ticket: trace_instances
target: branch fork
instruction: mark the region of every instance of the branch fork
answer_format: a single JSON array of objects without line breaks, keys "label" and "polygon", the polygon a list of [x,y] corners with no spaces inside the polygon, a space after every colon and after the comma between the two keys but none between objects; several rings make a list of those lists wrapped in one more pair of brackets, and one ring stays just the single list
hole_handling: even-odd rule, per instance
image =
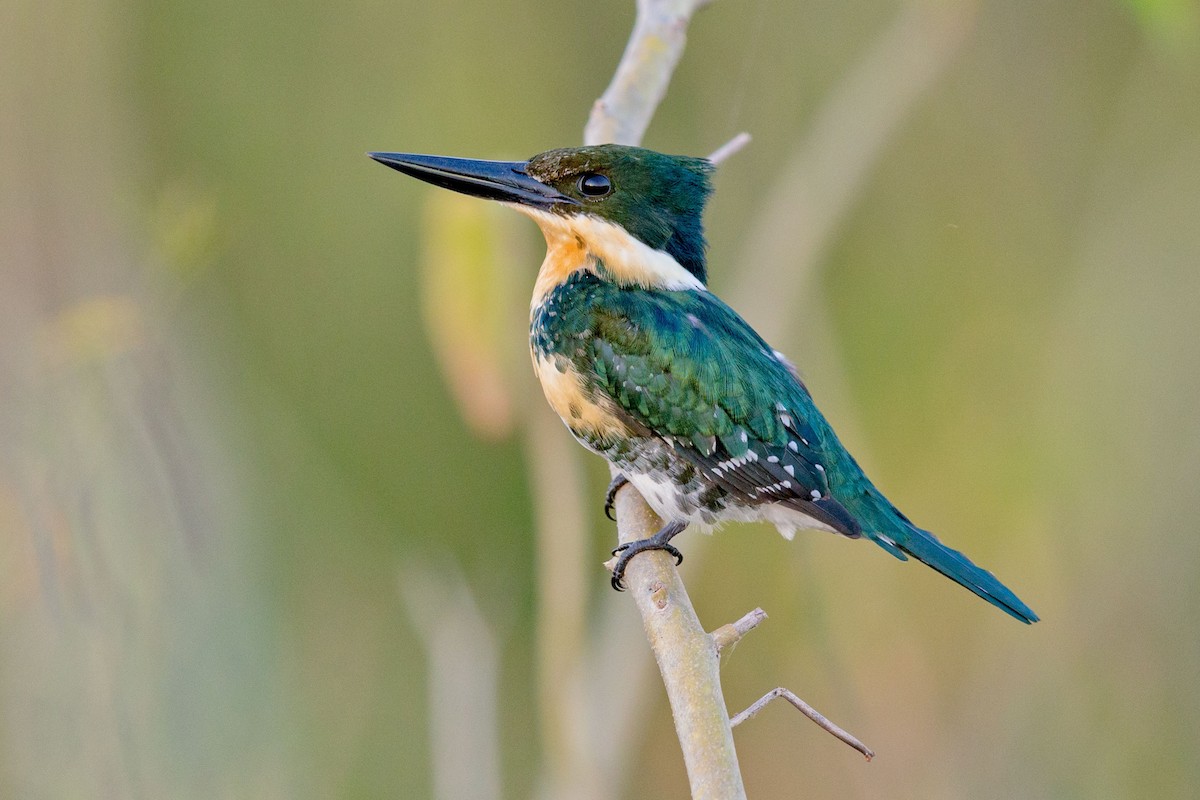
[{"label": "branch fork", "polygon": [[788,689],[783,687],[777,687],[766,694],[749,707],[733,717],[730,723],[731,727],[735,727],[755,716],[772,701],[781,697],[823,729],[838,739],[859,752],[870,762],[876,754],[857,738],[834,723]]}]

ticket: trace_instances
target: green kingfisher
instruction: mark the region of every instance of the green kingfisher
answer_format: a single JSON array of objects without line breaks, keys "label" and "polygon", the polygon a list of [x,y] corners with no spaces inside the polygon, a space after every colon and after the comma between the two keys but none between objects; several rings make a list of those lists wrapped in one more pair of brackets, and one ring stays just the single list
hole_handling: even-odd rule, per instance
[{"label": "green kingfisher", "polygon": [[869,480],[821,414],[793,364],[707,288],[706,244],[701,221],[714,165],[706,159],[667,155],[641,148],[610,144],[548,151],[516,163],[397,153],[369,153],[383,165],[443,188],[501,202],[533,218],[545,236],[548,251],[534,283],[530,320],[530,347],[534,367],[548,401],[578,441],[613,464],[617,472],[606,498],[606,514],[619,487],[630,482],[665,522],[655,535],[617,548],[611,584],[619,590],[628,561],[640,552],[657,548],[683,560],[671,540],[691,524],[707,529],[727,521],[767,521],[790,540],[798,529],[815,529],[871,540],[901,561],[913,556],[1024,623],[1038,621],[1037,614],[991,574],[910,521]]}]

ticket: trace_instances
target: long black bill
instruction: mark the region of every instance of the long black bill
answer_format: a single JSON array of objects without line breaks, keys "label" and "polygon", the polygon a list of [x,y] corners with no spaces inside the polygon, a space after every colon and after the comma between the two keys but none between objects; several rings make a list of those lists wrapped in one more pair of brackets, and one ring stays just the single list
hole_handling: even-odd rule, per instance
[{"label": "long black bill", "polygon": [[403,173],[435,185],[469,195],[498,201],[518,203],[538,208],[546,208],[558,204],[578,204],[575,200],[529,176],[526,171],[527,162],[508,162],[479,160],[412,154],[373,152],[368,154],[372,159]]}]

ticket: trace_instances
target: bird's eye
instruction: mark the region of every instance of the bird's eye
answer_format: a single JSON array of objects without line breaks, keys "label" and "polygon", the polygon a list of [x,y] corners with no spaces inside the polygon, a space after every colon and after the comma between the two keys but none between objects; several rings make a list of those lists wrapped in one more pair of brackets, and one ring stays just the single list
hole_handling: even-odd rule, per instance
[{"label": "bird's eye", "polygon": [[589,173],[580,177],[578,183],[578,187],[581,194],[588,197],[600,197],[609,194],[613,188],[610,181],[606,176],[596,173]]}]

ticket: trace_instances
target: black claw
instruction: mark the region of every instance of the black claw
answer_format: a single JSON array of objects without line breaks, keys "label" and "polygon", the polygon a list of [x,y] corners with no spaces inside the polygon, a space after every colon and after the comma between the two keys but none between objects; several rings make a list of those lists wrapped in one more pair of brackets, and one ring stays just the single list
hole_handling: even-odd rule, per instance
[{"label": "black claw", "polygon": [[630,481],[623,474],[619,473],[614,476],[609,485],[606,494],[604,504],[604,513],[607,518],[615,522],[614,510],[615,498],[618,491]]},{"label": "black claw", "polygon": [[678,549],[669,543],[672,538],[686,528],[686,523],[676,522],[669,522],[654,535],[648,538],[621,544],[611,552],[617,559],[612,572],[611,585],[616,591],[624,591],[624,574],[629,561],[635,556],[642,552],[650,550],[662,550],[675,557],[677,566],[682,563],[683,555]]}]

